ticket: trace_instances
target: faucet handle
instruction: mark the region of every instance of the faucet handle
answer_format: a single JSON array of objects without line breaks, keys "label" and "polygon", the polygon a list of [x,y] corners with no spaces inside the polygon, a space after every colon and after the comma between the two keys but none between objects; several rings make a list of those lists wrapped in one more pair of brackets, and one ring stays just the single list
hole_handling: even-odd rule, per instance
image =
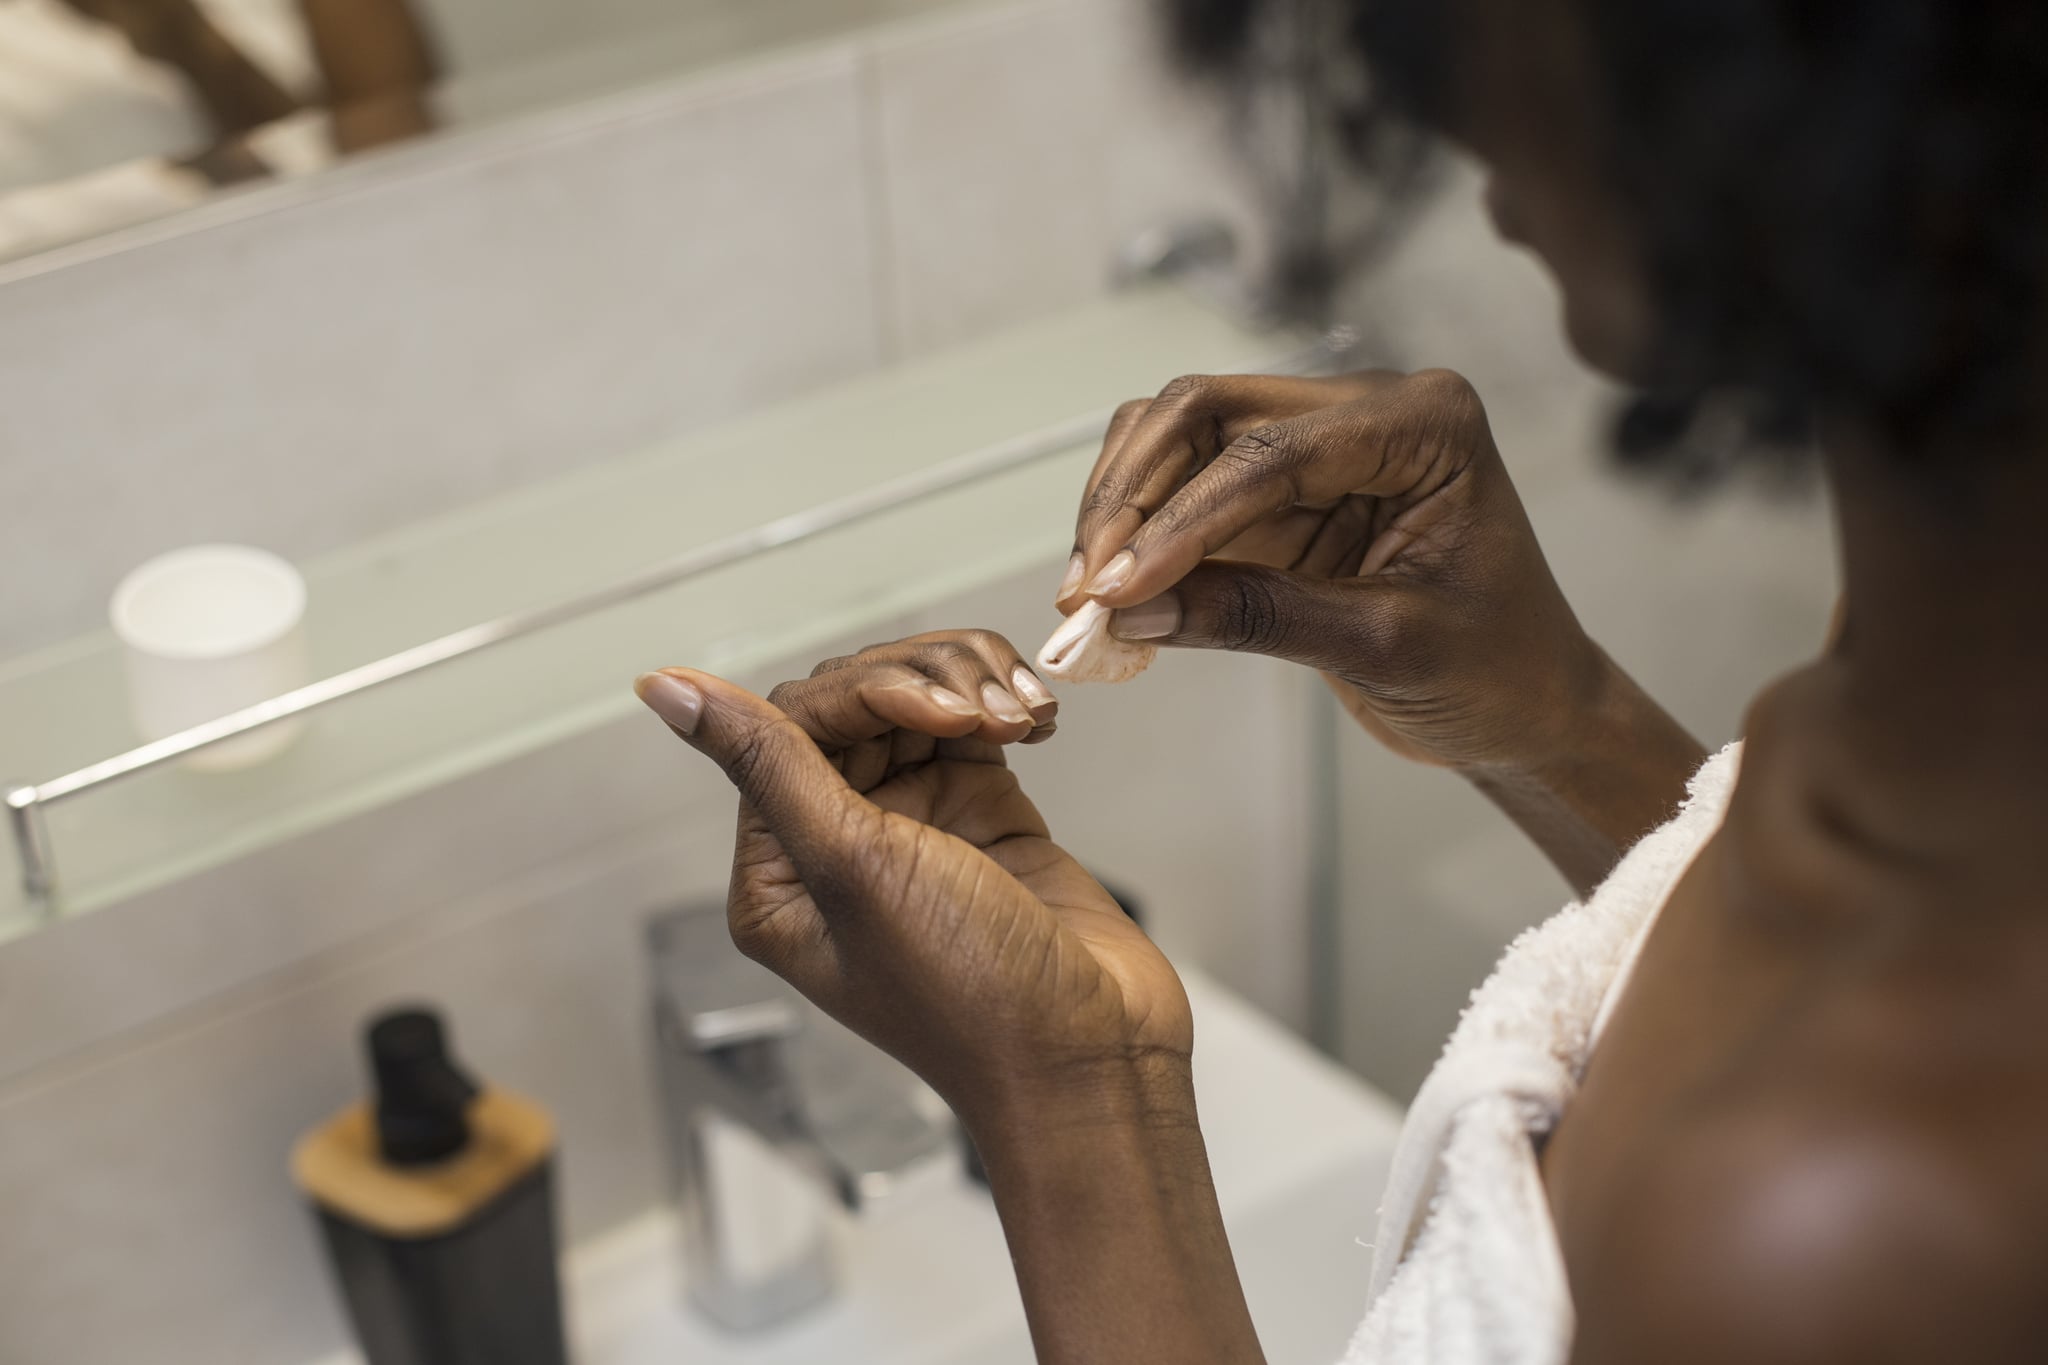
[{"label": "faucet handle", "polygon": [[794,1002],[785,996],[692,1012],[685,1017],[684,1036],[692,1052],[707,1053],[748,1044],[787,1040],[800,1032],[802,1021]]}]

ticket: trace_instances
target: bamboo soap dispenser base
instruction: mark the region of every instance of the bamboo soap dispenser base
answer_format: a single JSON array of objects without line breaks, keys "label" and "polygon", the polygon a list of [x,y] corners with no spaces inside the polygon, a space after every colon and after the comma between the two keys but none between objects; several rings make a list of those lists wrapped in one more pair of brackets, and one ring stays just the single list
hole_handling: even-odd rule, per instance
[{"label": "bamboo soap dispenser base", "polygon": [[352,1325],[368,1365],[567,1365],[557,1271],[552,1192],[554,1124],[542,1107],[506,1090],[476,1087],[449,1057],[438,1018],[423,1010],[385,1015],[368,1031],[376,1100],[352,1105],[299,1139],[291,1156],[292,1176],[314,1207]]}]

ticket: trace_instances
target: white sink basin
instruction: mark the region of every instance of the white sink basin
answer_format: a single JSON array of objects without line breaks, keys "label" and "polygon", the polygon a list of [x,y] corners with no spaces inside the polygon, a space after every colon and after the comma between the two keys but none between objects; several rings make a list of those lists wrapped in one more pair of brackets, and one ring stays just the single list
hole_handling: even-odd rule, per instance
[{"label": "white sink basin", "polygon": [[[834,1301],[781,1327],[746,1337],[725,1335],[684,1306],[669,1215],[654,1211],[578,1248],[568,1257],[567,1285],[577,1365],[1029,1365],[1033,1356],[1000,1227],[985,1191],[958,1175],[911,1191],[839,1230],[840,1290]],[[1326,1365],[1337,1358],[1362,1312],[1370,1255],[1366,1245],[1401,1115],[1396,1105],[1209,980],[1185,972],[1196,1015],[1198,1100],[1223,1213],[1270,1365]],[[356,1365],[357,1357],[343,1354],[320,1365]]]}]

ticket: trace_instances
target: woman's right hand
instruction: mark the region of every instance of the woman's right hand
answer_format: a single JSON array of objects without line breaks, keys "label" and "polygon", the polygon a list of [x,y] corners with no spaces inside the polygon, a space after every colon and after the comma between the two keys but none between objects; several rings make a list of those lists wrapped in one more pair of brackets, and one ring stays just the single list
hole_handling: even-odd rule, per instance
[{"label": "woman's right hand", "polygon": [[1073,561],[1058,600],[1070,612],[1090,597],[1117,609],[1110,628],[1123,638],[1272,655],[1320,668],[1356,720],[1399,755],[1461,770],[1524,829],[1579,891],[1591,890],[1637,837],[1670,817],[1705,751],[1588,638],[1561,594],[1503,465],[1478,396],[1463,378],[1441,369],[1409,375],[1372,371],[1325,379],[1259,376],[1187,377],[1117,411],[1082,503]]},{"label": "woman's right hand", "polygon": [[1355,717],[1394,751],[1415,760],[1460,768],[1524,767],[1546,761],[1571,733],[1573,714],[1593,702],[1608,666],[1567,605],[1545,561],[1471,386],[1456,374],[1436,369],[1408,376],[1373,370],[1336,377],[1190,376],[1118,409],[1082,502],[1074,556],[1058,604],[1070,612],[1089,596],[1119,609],[1111,630],[1124,638],[1273,655],[1324,670]]}]

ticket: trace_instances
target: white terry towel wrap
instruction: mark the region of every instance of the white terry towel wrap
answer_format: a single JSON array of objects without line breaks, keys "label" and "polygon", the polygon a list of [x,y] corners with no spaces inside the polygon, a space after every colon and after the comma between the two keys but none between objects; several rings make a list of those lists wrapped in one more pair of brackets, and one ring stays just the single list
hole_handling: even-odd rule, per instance
[{"label": "white terry towel wrap", "polygon": [[1691,780],[1689,798],[1672,820],[1637,843],[1593,894],[1519,936],[1472,999],[1405,1119],[1379,1215],[1367,1313],[1343,1360],[1349,1365],[1565,1365],[1576,1319],[1537,1161],[1537,1145],[1568,1104],[1651,926],[1681,875],[1720,824],[1739,764],[1739,743],[1710,758]]}]

